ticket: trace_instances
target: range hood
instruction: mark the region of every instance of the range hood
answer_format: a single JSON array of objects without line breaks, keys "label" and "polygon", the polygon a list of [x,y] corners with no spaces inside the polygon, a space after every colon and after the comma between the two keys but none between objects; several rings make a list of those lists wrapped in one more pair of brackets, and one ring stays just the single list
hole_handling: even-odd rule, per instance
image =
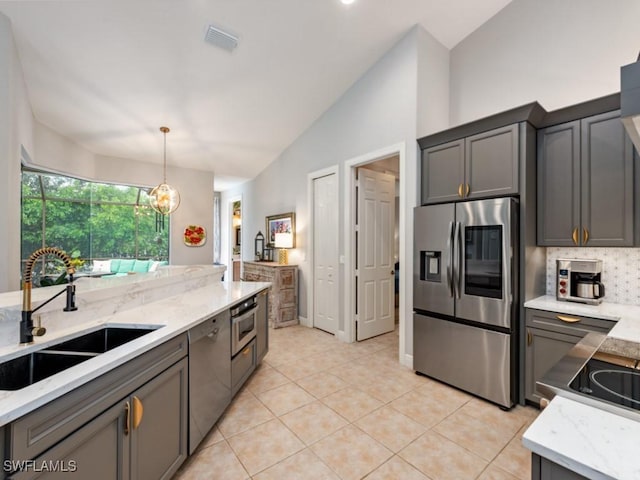
[{"label": "range hood", "polygon": [[621,107],[621,118],[626,130],[637,150],[640,151],[640,61],[635,61],[637,62],[621,67],[621,95],[620,99]]}]

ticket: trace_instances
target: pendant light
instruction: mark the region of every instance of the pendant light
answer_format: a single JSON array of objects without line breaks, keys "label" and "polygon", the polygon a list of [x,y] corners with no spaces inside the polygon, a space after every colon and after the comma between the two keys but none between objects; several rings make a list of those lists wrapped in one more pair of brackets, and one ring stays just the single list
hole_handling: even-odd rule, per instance
[{"label": "pendant light", "polygon": [[176,210],[180,203],[180,196],[177,190],[166,183],[166,134],[171,130],[167,127],[160,127],[160,131],[164,133],[164,153],[163,176],[163,182],[152,190],[149,196],[149,201],[152,208],[157,212],[164,215],[168,215]]}]

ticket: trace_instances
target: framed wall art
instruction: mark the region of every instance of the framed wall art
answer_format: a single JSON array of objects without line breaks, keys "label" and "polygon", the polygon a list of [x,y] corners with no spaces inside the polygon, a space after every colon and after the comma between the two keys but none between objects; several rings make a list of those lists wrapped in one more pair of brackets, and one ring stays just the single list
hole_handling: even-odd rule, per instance
[{"label": "framed wall art", "polygon": [[276,233],[289,233],[293,234],[293,248],[295,248],[295,213],[292,212],[280,214],[266,217],[266,242],[268,246],[273,247],[275,244],[275,237]]},{"label": "framed wall art", "polygon": [[205,244],[206,240],[206,231],[204,227],[197,225],[188,225],[184,231],[184,244],[188,246],[195,247],[201,246]]}]

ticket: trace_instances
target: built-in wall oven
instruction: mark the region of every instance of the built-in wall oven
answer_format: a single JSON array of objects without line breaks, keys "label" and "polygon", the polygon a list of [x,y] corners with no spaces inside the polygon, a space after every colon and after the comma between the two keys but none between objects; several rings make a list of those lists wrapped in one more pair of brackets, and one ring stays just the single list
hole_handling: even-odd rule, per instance
[{"label": "built-in wall oven", "polygon": [[233,357],[245,347],[256,337],[257,327],[257,314],[258,306],[256,296],[253,296],[248,299],[232,307],[230,311],[231,319],[231,356]]},{"label": "built-in wall oven", "polygon": [[414,213],[415,226],[414,251],[414,370],[487,399],[507,408],[513,406],[516,397],[517,311],[518,239],[517,200],[512,197],[417,207]]}]

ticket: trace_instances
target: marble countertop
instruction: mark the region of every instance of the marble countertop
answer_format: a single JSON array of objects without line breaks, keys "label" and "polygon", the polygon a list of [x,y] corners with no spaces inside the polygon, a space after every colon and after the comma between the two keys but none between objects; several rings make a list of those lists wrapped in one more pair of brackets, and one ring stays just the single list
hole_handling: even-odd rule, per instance
[{"label": "marble countertop", "polygon": [[44,337],[37,337],[34,344],[26,346],[7,346],[0,351],[0,361],[6,361],[29,352],[44,348],[76,336],[80,333],[98,329],[107,324],[120,326],[153,325],[161,327],[154,331],[130,342],[18,391],[0,391],[0,426],[4,425],[126,362],[184,332],[209,317],[225,310],[231,305],[244,299],[270,286],[268,282],[222,282],[218,281],[189,291],[171,296],[167,294],[163,299],[100,317],[95,320],[64,329],[48,331]]},{"label": "marble countertop", "polygon": [[[637,453],[640,436],[640,422],[564,397],[559,392],[523,435],[523,445],[535,453],[586,477],[596,479],[640,479],[640,457]],[[525,302],[524,307],[555,312],[617,321],[605,340],[610,345],[619,346],[621,355],[628,354],[627,348],[640,353],[640,307],[604,302],[596,306],[558,301],[552,296],[544,296]]]},{"label": "marble countertop", "polygon": [[640,306],[616,304],[603,301],[600,305],[589,305],[572,302],[561,301],[557,301],[554,296],[547,295],[525,302],[524,304],[525,308],[529,308],[559,313],[563,313],[596,318],[616,321],[616,324],[608,334],[608,337],[637,343],[640,342]]},{"label": "marble countertop", "polygon": [[623,480],[640,479],[640,456],[638,450],[640,435],[640,423],[557,395],[524,434],[523,445],[543,457],[588,478],[597,479],[612,479]]}]

